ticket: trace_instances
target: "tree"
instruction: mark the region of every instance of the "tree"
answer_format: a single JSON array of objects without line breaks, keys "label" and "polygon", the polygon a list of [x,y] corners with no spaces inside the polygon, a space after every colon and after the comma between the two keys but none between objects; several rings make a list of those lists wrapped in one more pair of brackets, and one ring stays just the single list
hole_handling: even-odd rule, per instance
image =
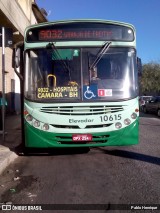
[{"label": "tree", "polygon": [[149,62],[151,63],[144,64],[142,67],[142,76],[140,80],[140,89],[143,93],[147,92],[156,94],[160,93],[160,64],[156,62]]}]

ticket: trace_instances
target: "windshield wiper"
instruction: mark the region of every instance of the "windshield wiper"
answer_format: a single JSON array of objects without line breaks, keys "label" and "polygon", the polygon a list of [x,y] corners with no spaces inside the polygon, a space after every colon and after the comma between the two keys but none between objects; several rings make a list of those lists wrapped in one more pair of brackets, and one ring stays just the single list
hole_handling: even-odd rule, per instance
[{"label": "windshield wiper", "polygon": [[96,58],[89,68],[89,70],[93,70],[101,59],[104,53],[105,54],[109,48],[111,44],[111,42],[107,42],[103,45],[105,46],[101,49],[100,50],[100,51],[97,56]]},{"label": "windshield wiper", "polygon": [[54,44],[53,42],[49,42],[46,46],[47,49],[51,49],[55,50],[55,53],[57,57],[57,59],[60,59],[60,61],[64,68],[68,71],[69,75],[70,82],[71,80],[71,75],[69,65],[67,64],[66,63],[62,58],[58,51],[58,50]]}]

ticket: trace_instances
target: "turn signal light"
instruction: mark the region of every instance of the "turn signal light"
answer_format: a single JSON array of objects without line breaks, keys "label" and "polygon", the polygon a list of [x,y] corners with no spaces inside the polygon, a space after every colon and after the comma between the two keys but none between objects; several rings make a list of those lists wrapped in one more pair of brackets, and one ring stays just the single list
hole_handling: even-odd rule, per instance
[{"label": "turn signal light", "polygon": [[129,125],[131,122],[132,121],[128,118],[124,120],[124,124],[127,125]]},{"label": "turn signal light", "polygon": [[33,124],[35,127],[39,127],[40,125],[40,121],[36,120],[33,122]]},{"label": "turn signal light", "polygon": [[136,119],[137,118],[137,114],[136,113],[132,113],[131,117],[132,119]]},{"label": "turn signal light", "polygon": [[118,129],[119,129],[123,126],[122,125],[120,122],[116,122],[118,123],[115,123],[115,127]]},{"label": "turn signal light", "polygon": [[29,113],[26,117],[26,121],[30,122],[31,120],[32,122],[33,118]]},{"label": "turn signal light", "polygon": [[48,124],[44,124],[43,126],[43,130],[47,130],[45,131],[49,130],[49,125]]}]

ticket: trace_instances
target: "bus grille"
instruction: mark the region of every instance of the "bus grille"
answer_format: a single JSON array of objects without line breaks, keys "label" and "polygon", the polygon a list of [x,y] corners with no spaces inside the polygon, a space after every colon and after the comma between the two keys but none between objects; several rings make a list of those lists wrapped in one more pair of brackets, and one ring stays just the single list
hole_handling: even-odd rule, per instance
[{"label": "bus grille", "polygon": [[113,113],[117,112],[122,111],[124,110],[122,106],[105,105],[102,105],[98,106],[54,106],[42,107],[40,110],[40,112],[52,114],[65,115],[73,115],[71,116],[78,115],[96,115],[109,113]]},{"label": "bus grille", "polygon": [[[54,124],[52,125],[51,123],[51,127],[52,126],[56,128],[71,129],[82,129],[77,125],[58,125]],[[108,124],[96,125],[88,125],[84,128],[86,129],[90,129],[97,128],[95,129],[100,128],[108,127],[112,125],[112,123]]]}]

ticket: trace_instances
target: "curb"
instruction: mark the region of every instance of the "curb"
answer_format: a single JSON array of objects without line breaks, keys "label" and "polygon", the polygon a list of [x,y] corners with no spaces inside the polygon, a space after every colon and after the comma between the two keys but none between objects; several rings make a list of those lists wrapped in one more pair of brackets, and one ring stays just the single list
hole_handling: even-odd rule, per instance
[{"label": "curb", "polygon": [[9,148],[4,147],[4,150],[3,147],[0,147],[0,174],[2,174],[2,173],[6,168],[6,167],[10,165],[10,163],[12,163],[18,156],[18,155],[8,149]]}]

